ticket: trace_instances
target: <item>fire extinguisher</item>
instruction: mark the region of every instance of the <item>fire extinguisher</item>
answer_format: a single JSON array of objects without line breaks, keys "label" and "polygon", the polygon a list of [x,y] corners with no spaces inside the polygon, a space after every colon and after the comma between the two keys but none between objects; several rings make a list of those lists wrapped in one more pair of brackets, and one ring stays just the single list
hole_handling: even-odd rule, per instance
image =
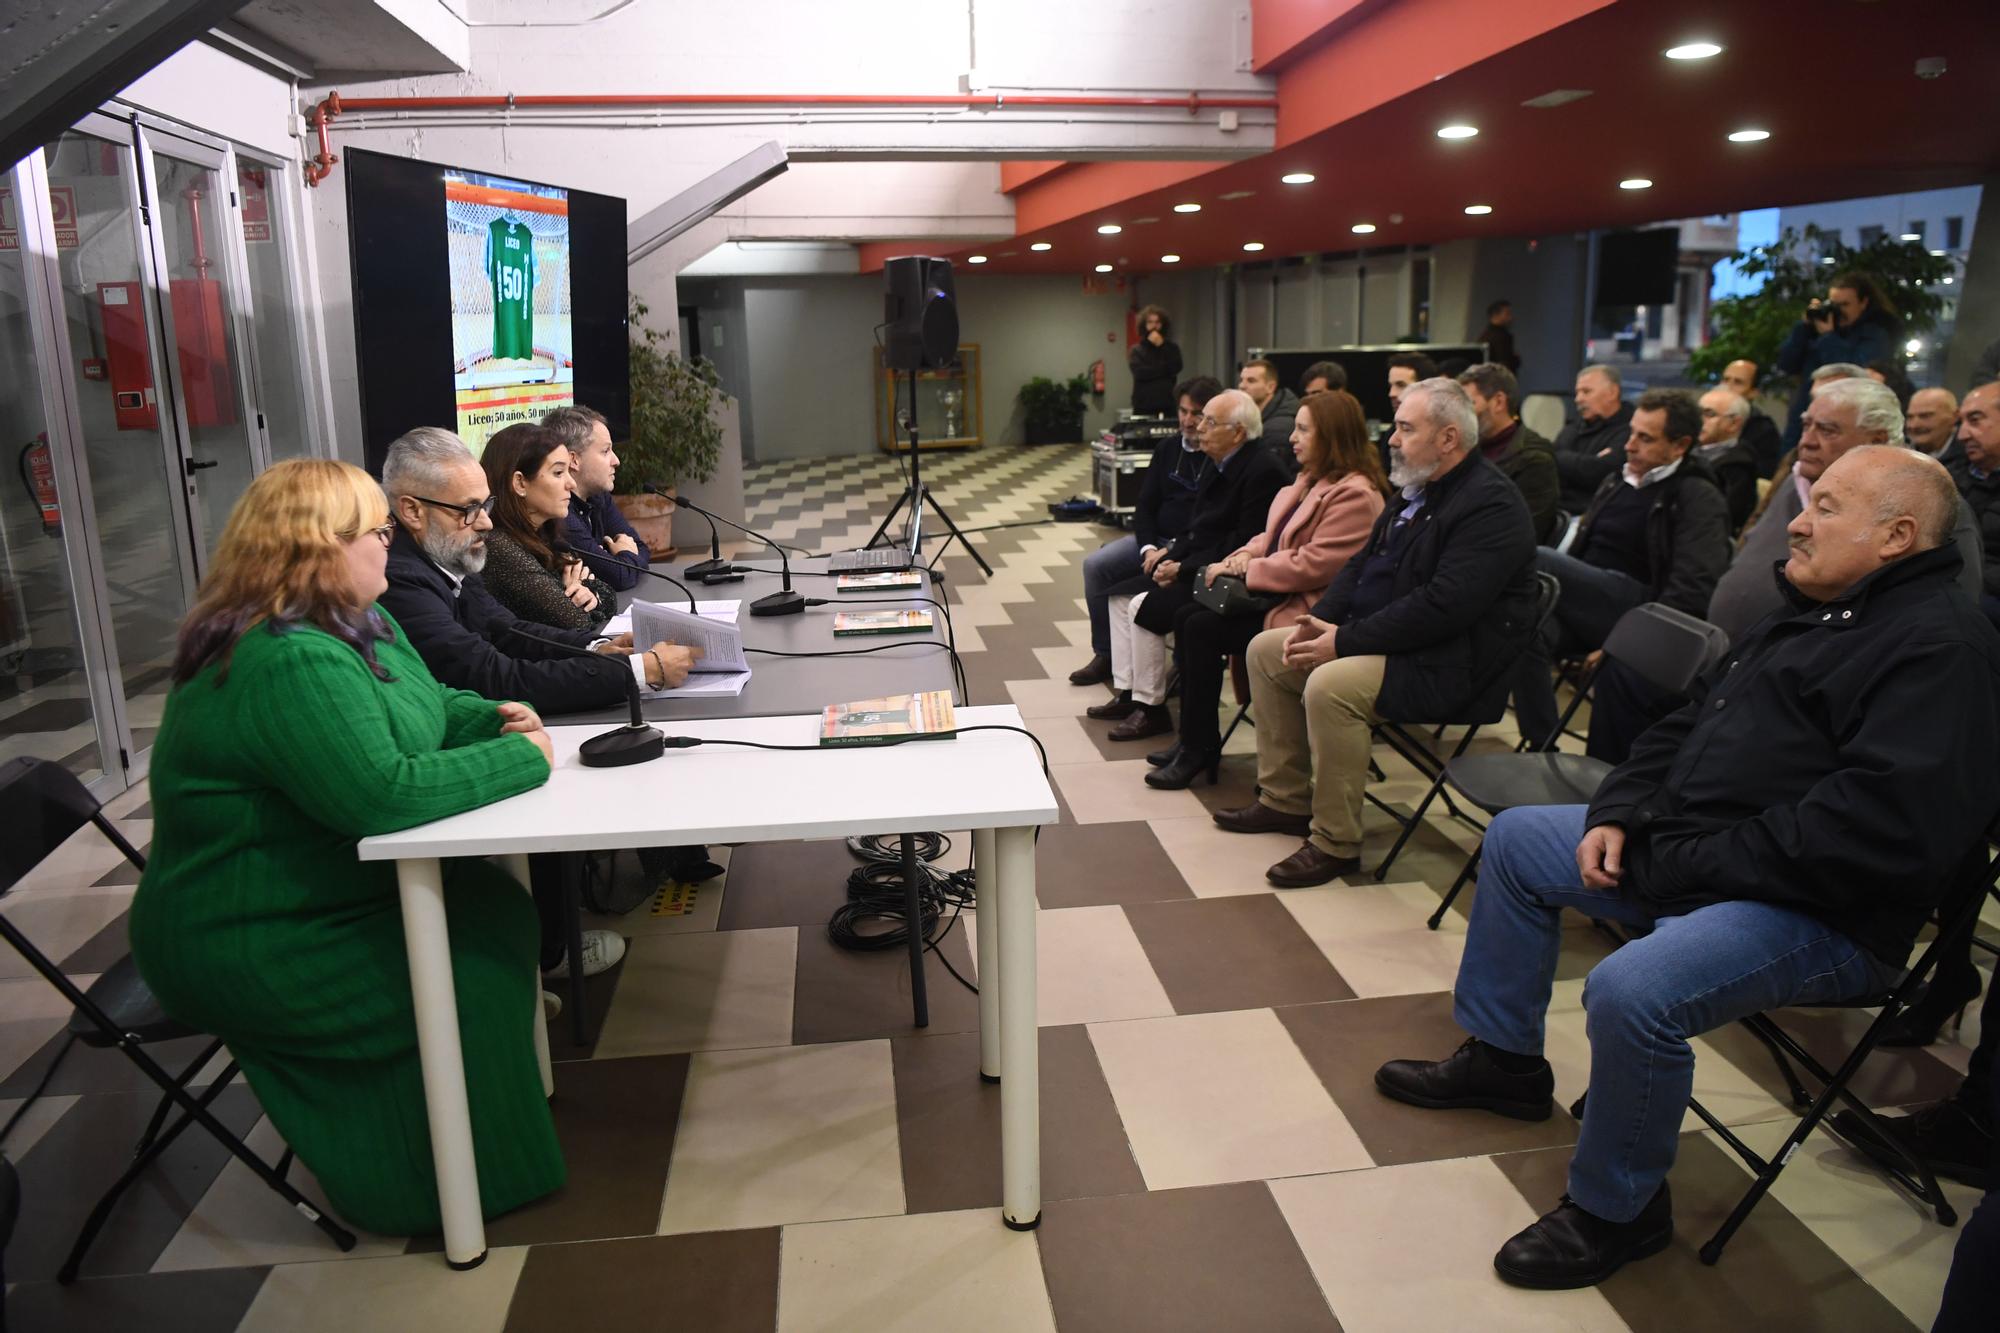
[{"label": "fire extinguisher", "polygon": [[1106,379],[1105,364],[1102,359],[1098,359],[1091,365],[1090,374],[1093,394],[1098,395],[1104,394],[1106,390]]},{"label": "fire extinguisher", "polygon": [[19,457],[19,470],[24,485],[39,510],[45,535],[58,538],[62,536],[61,517],[51,454],[46,435],[42,434],[23,448]]}]

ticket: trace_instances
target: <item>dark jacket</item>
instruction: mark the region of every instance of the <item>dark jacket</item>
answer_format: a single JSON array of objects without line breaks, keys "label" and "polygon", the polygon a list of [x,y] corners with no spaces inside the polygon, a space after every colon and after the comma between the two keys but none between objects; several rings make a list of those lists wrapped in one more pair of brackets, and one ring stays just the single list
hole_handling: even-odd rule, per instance
[{"label": "dark jacket", "polygon": [[1487,456],[1518,488],[1529,510],[1537,543],[1544,544],[1551,540],[1553,526],[1559,507],[1560,484],[1551,443],[1518,420],[1513,434],[1500,454]]},{"label": "dark jacket", "polygon": [[1490,323],[1475,336],[1473,341],[1486,344],[1489,361],[1506,367],[1511,371],[1519,372],[1520,359],[1516,351],[1514,339],[1510,329]]},{"label": "dark jacket", "polygon": [[1853,324],[1821,333],[1803,319],[1796,323],[1773,361],[1779,371],[1799,377],[1783,439],[1787,447],[1796,446],[1801,435],[1804,410],[1810,403],[1811,373],[1822,366],[1844,362],[1866,367],[1873,361],[1895,358],[1901,338],[1901,324],[1894,318],[1871,307]]},{"label": "dark jacket", "polygon": [[[1567,424],[1552,444],[1561,485],[1561,505],[1570,512],[1579,514],[1590,502],[1605,477],[1618,474],[1626,462],[1624,446],[1629,437],[1633,406],[1623,401],[1613,416],[1592,423],[1580,418]],[[1604,449],[1610,452],[1599,457]]]},{"label": "dark jacket", "polygon": [[1196,486],[1191,484],[1213,471],[1213,466],[1201,452],[1185,450],[1178,435],[1163,441],[1155,447],[1135,505],[1132,523],[1133,532],[1139,546],[1165,546],[1184,531],[1193,513]]},{"label": "dark jacket", "polygon": [[1175,613],[1191,599],[1195,569],[1228,555],[1264,531],[1273,499],[1289,481],[1256,440],[1250,440],[1238,449],[1219,472],[1212,464],[1207,468],[1186,530],[1168,543],[1166,558],[1181,564],[1177,582],[1164,589],[1142,574],[1111,591],[1115,592],[1148,591],[1135,616],[1135,624],[1161,635],[1173,630]]},{"label": "dark jacket", "polygon": [[1476,454],[1426,486],[1426,502],[1416,515],[1394,578],[1394,599],[1373,614],[1348,622],[1348,611],[1369,557],[1383,548],[1405,502],[1393,495],[1365,544],[1314,606],[1312,615],[1339,626],[1335,649],[1343,656],[1383,655],[1387,660],[1376,710],[1387,719],[1442,722],[1473,712],[1499,714],[1509,685],[1508,670],[1532,631],[1537,589],[1532,570],[1535,543],[1531,519],[1519,491],[1498,468]]},{"label": "dark jacket", "polygon": [[1287,480],[1297,476],[1300,467],[1291,449],[1290,438],[1295,428],[1300,402],[1298,395],[1280,386],[1260,413],[1262,421],[1262,439],[1265,451],[1278,466]]},{"label": "dark jacket", "polygon": [[479,575],[468,575],[455,593],[450,580],[400,526],[394,535],[386,566],[388,586],[379,601],[395,618],[426,665],[441,683],[499,701],[522,701],[548,716],[623,704],[632,678],[627,658],[616,655],[577,656],[506,632],[514,624],[531,634],[586,649],[593,634],[520,620],[488,594]]},{"label": "dark jacket", "polygon": [[598,630],[616,611],[614,591],[602,580],[588,574],[583,582],[598,598],[595,608],[587,611],[569,598],[560,573],[550,571],[511,535],[495,530],[486,537],[487,561],[479,579],[496,601],[522,620],[577,630]]},{"label": "dark jacket", "polygon": [[1759,479],[1775,476],[1781,458],[1785,451],[1782,435],[1774,421],[1766,414],[1753,408],[1746,418],[1739,438],[1749,449],[1757,465]]},{"label": "dark jacket", "polygon": [[1177,344],[1169,339],[1157,347],[1142,338],[1128,350],[1128,363],[1133,379],[1132,410],[1137,415],[1172,416],[1176,409],[1173,390],[1182,369],[1182,354]]},{"label": "dark jacket", "polygon": [[1812,603],[1786,584],[1782,608],[1754,626],[1692,691],[1691,701],[1644,733],[1599,788],[1589,808],[1587,825],[1620,824],[1626,831],[1625,882],[1636,899],[1664,916],[1737,899],[1768,902],[1812,916],[1844,934],[1890,967],[1900,967],[1950,876],[1996,809],[1992,785],[1969,776],[1987,772],[2000,745],[2000,637],[1954,582],[1960,561],[1953,549],[1939,547],[1880,569],[1828,604]]},{"label": "dark jacket", "polygon": [[[1692,454],[1684,457],[1673,475],[1645,489],[1653,501],[1647,515],[1648,598],[1695,616],[1705,613],[1717,582],[1731,557],[1727,503],[1713,473]],[[1589,532],[1605,502],[1625,483],[1621,473],[1604,480],[1583,516],[1570,550],[1574,554],[1587,550]]]},{"label": "dark jacket", "polygon": [[[565,527],[569,547],[584,561],[590,572],[614,590],[623,591],[633,589],[640,577],[638,571],[648,567],[651,559],[649,547],[638,535],[608,492],[588,500],[573,495]],[[606,538],[622,534],[632,538],[638,546],[637,555],[613,554],[604,543]]]},{"label": "dark jacket", "polygon": [[2000,472],[1991,473],[1983,479],[1972,476],[1969,465],[1962,465],[1957,476],[1961,493],[1975,520],[1983,556],[1983,587],[1987,595],[2000,596]]},{"label": "dark jacket", "polygon": [[1728,515],[1728,531],[1732,537],[1740,530],[1759,500],[1758,483],[1766,474],[1761,472],[1756,457],[1745,439],[1741,435],[1727,449],[1712,457],[1704,455],[1699,460],[1712,472],[1725,497]]}]

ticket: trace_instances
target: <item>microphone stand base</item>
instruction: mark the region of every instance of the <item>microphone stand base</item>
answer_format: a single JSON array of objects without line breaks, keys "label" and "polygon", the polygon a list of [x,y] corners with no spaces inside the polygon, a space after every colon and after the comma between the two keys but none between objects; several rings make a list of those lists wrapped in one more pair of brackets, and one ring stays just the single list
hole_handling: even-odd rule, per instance
[{"label": "microphone stand base", "polygon": [[591,738],[581,745],[579,755],[581,765],[595,767],[627,766],[658,758],[665,752],[664,736],[657,728],[642,724],[629,724]]},{"label": "microphone stand base", "polygon": [[731,573],[730,563],[717,558],[713,558],[688,567],[685,572],[686,577],[695,580],[705,580],[711,576]]},{"label": "microphone stand base", "polygon": [[804,596],[795,590],[788,589],[754,600],[750,606],[750,613],[754,616],[775,616],[802,613],[805,608]]}]

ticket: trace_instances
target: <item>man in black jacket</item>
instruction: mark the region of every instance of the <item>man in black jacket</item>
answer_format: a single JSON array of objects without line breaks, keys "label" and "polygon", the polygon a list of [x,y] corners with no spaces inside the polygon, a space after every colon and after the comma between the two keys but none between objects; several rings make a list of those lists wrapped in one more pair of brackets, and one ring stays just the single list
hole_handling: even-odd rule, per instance
[{"label": "man in black jacket", "polygon": [[1743,434],[1751,410],[1747,401],[1731,390],[1719,387],[1708,391],[1699,398],[1700,431],[1692,456],[1708,467],[1725,496],[1732,539],[1758,504],[1759,494],[1758,483],[1769,475],[1760,471],[1756,458]]},{"label": "man in black jacket", "polygon": [[1468,368],[1455,378],[1467,393],[1479,421],[1479,450],[1516,485],[1529,509],[1538,544],[1554,540],[1553,526],[1559,507],[1559,480],[1550,442],[1525,425],[1519,417],[1519,387],[1514,372],[1499,364],[1490,362]]},{"label": "man in black jacket", "polygon": [[1579,514],[1588,504],[1605,477],[1617,474],[1623,462],[1621,451],[1628,435],[1632,408],[1622,400],[1621,376],[1614,366],[1594,363],[1577,373],[1573,400],[1579,417],[1565,426],[1552,443],[1560,479],[1562,508]]},{"label": "man in black jacket", "polygon": [[1264,451],[1277,463],[1288,479],[1297,475],[1298,464],[1289,444],[1300,402],[1298,395],[1281,385],[1275,363],[1263,358],[1256,358],[1245,363],[1239,374],[1238,389],[1248,395],[1258,409],[1262,425],[1261,438]]},{"label": "man in black jacket", "polygon": [[1641,397],[1631,417],[1623,472],[1605,477],[1580,523],[1569,553],[1543,548],[1534,553],[1536,569],[1555,575],[1563,589],[1553,617],[1519,660],[1513,685],[1520,734],[1538,747],[1554,743],[1558,717],[1550,664],[1557,655],[1593,651],[1601,646],[1619,617],[1642,603],[1656,601],[1699,617],[1730,559],[1727,506],[1713,475],[1690,453],[1701,422],[1692,398],[1684,392],[1651,389]]},{"label": "man in black jacket", "polygon": [[1957,484],[1974,517],[1985,557],[1983,594],[1980,600],[1984,612],[1996,625],[2000,625],[2000,383],[1988,382],[1969,390],[1960,408],[1958,441],[1963,450],[1963,463],[1954,472]]},{"label": "man in black jacket", "polygon": [[1755,459],[1760,479],[1772,477],[1785,450],[1779,429],[1771,418],[1755,406],[1755,391],[1760,371],[1758,364],[1743,358],[1728,362],[1719,378],[1718,386],[1735,393],[1750,405],[1741,433],[1741,438]]},{"label": "man in black jacket", "polygon": [[612,498],[619,464],[604,416],[593,409],[578,405],[555,408],[542,418],[542,426],[555,432],[570,450],[575,460],[570,473],[573,493],[563,532],[569,548],[585,562],[591,572],[616,591],[630,591],[640,581],[640,571],[650,568],[650,551]]},{"label": "man in black jacket", "polygon": [[1260,800],[1214,816],[1217,825],[1234,832],[1283,832],[1306,838],[1299,850],[1266,872],[1279,887],[1313,886],[1354,871],[1360,864],[1362,806],[1373,724],[1379,720],[1444,721],[1481,702],[1495,707],[1507,684],[1506,668],[1529,637],[1536,599],[1532,568],[1535,540],[1527,508],[1513,484],[1477,451],[1477,420],[1464,389],[1440,376],[1406,389],[1397,410],[1390,481],[1403,491],[1383,512],[1366,544],[1296,627],[1259,633],[1247,653],[1257,731]]},{"label": "man in black jacket", "polygon": [[1074,685],[1094,685],[1111,680],[1109,606],[1110,590],[1140,574],[1149,574],[1171,540],[1183,532],[1192,513],[1194,498],[1205,464],[1198,440],[1198,423],[1208,401],[1223,390],[1221,384],[1211,376],[1191,376],[1176,387],[1180,436],[1162,441],[1153,451],[1132,516],[1132,533],[1103,544],[1083,560],[1083,582],[1093,656],[1084,666],[1070,673],[1069,680]]},{"label": "man in black jacket", "polygon": [[1592,1055],[1587,1105],[1562,1202],[1499,1250],[1494,1266],[1508,1282],[1550,1289],[1590,1285],[1670,1243],[1673,1217],[1666,1185],[1694,1075],[1690,1037],[1771,1008],[1839,1002],[1893,983],[1941,894],[1995,812],[1993,785],[1967,777],[1988,772],[2000,740],[2000,638],[1953,582],[1959,560],[1949,541],[1957,497],[1942,466],[1909,450],[1864,445],[1827,469],[1792,528],[1783,607],[1747,633],[1679,710],[1646,733],[1586,806],[1515,808],[1490,826],[1455,994],[1455,1019],[1471,1038],[1445,1061],[1393,1060],[1375,1075],[1385,1096],[1426,1108],[1482,1108],[1527,1121],[1552,1114],[1554,1076],[1541,1054],[1565,908],[1652,929],[1596,966],[1584,990]]}]

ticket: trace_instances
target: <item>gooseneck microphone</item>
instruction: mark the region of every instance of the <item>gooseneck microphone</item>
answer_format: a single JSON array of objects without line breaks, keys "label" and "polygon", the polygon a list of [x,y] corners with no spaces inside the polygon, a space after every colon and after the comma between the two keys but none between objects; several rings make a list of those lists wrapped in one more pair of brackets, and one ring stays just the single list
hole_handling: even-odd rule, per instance
[{"label": "gooseneck microphone", "polygon": [[[690,509],[704,517],[710,532],[711,540],[711,555],[709,559],[688,567],[685,572],[691,580],[705,581],[712,577],[728,575],[732,573],[731,565],[720,557],[719,536],[714,519],[704,511],[689,505]],[[676,496],[674,501],[676,505],[684,503]]]},{"label": "gooseneck microphone", "polygon": [[666,498],[707,518],[728,525],[769,546],[778,553],[781,561],[782,586],[780,591],[752,601],[749,609],[752,616],[773,616],[803,613],[806,599],[792,588],[786,548],[765,535],[719,514],[714,514],[683,498],[668,496],[658,488],[650,485],[645,488],[647,492]]},{"label": "gooseneck microphone", "polygon": [[[672,577],[645,567],[635,566],[625,566],[625,568],[672,584],[687,598],[689,614],[699,614],[696,600],[686,585]],[[573,555],[585,560],[587,565],[589,557],[569,546],[558,537],[552,548],[559,555]]]},{"label": "gooseneck microphone", "polygon": [[611,656],[529,632],[515,623],[503,626],[506,631],[566,653],[596,660],[615,667],[623,676],[629,710],[629,723],[584,741],[580,747],[579,760],[585,766],[604,767],[627,766],[658,758],[665,752],[664,734],[644,721],[638,681],[624,656]]}]

